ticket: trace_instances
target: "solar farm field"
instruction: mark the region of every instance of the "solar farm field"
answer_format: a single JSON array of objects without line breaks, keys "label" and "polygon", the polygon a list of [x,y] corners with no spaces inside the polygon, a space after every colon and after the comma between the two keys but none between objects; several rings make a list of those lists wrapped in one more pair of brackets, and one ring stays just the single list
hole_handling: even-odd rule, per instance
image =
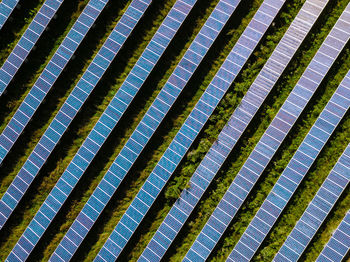
[{"label": "solar farm field", "polygon": [[350,114],[350,0],[55,0],[1,0],[0,8],[0,261],[299,261],[350,261]]}]

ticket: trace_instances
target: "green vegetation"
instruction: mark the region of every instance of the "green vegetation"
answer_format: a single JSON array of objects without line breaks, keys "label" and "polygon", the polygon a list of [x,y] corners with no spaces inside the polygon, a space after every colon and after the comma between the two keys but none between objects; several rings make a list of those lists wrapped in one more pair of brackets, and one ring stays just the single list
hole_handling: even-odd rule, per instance
[{"label": "green vegetation", "polygon": [[[112,98],[176,0],[155,0],[140,23],[82,109],[6,225],[0,234],[1,261],[6,257]],[[228,24],[174,106],[136,163],[73,259],[79,261],[91,261],[97,253],[148,176],[217,71],[263,0],[246,0]],[[30,258],[34,261],[47,260],[127,140],[170,75],[204,22],[219,0],[200,1],[148,79],[135,100],[85,174]],[[179,261],[187,251],[248,156],[283,103],[333,25],[349,1],[333,0],[272,92],[235,148],[202,200],[166,255],[166,260]],[[175,174],[171,179],[122,255],[121,260],[136,260],[142,252],[183,188],[187,187],[189,179],[281,38],[305,0],[292,0],[287,3],[229,91],[219,105]],[[25,136],[21,137],[1,167],[0,196],[5,191],[87,66],[117,22],[131,0],[110,2],[76,54],[77,59],[70,62],[27,128]],[[348,46],[327,77],[269,165],[246,202],[221,240],[210,259],[221,262],[230,252],[278,178],[291,157],[350,67]],[[348,113],[322,152],[299,189],[255,257],[255,261],[270,261],[280,247],[349,141],[350,120]],[[36,50],[28,58],[29,63],[24,65],[5,97],[0,98],[0,131],[4,128],[24,97],[51,57],[88,0],[64,5],[60,14],[67,14],[64,24],[60,15],[53,26],[62,23],[57,33],[48,30],[38,44],[38,50],[47,50],[40,56]],[[349,188],[303,256],[306,261],[313,261],[350,206]],[[11,43],[16,42],[31,19],[27,18],[26,22],[11,23],[6,30],[16,31],[10,39]],[[6,58],[11,48],[5,49],[0,31],[0,62]],[[38,8],[43,1],[34,1],[32,9]]]}]

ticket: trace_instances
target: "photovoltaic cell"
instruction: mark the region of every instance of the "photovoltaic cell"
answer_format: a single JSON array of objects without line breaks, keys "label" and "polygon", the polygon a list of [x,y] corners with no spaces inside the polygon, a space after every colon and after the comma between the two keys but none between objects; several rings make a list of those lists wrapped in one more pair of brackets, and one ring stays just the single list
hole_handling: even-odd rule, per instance
[{"label": "photovoltaic cell", "polygon": [[[305,38],[310,29],[325,6],[328,1],[325,1],[314,9],[314,15],[309,17],[309,22],[305,23],[302,30],[300,25],[303,21],[300,16],[302,16],[310,1],[307,1],[303,6],[287,31],[263,68],[243,98],[241,103],[235,111],[226,125],[219,135],[218,139],[212,146],[195,172],[190,181],[191,188],[184,191],[182,195],[188,194],[187,191],[201,190],[203,192],[196,197],[200,197],[204,193],[245,129],[282,73],[299,46],[303,39],[298,39],[293,46],[284,44],[288,39],[295,39],[294,35],[296,31]],[[257,174],[267,160],[261,154],[253,155],[254,160],[248,159],[245,165],[247,168],[241,170],[245,174],[242,176],[237,175],[236,179],[224,196],[184,258],[185,261],[201,261],[207,259],[247,195],[251,186],[253,185],[252,181],[256,178]],[[194,207],[198,200],[187,206],[187,209],[181,209],[185,212],[191,211]],[[214,162],[215,166],[210,167]],[[186,202],[180,205],[185,206]]]},{"label": "photovoltaic cell", "polygon": [[[228,89],[254,49],[283,5],[285,1],[274,1],[266,0],[262,4],[249,24],[226,59],[216,75],[198,102],[164,154],[161,160],[146,181],[144,190],[147,190],[147,185],[156,185],[158,195],[172,174],[172,170],[168,168],[166,173],[159,172],[160,168],[164,168],[166,161],[177,166],[204,125],[213,111]],[[139,260],[144,260],[157,261],[161,259],[183,225],[193,209],[194,202],[199,201],[199,197],[203,191],[200,187],[194,185],[190,190],[183,193],[184,195],[176,202],[163,222],[142,254]],[[263,22],[266,26],[260,31],[251,27],[258,21]],[[240,64],[235,63],[236,60],[230,60],[235,55],[244,58],[244,62]],[[222,154],[218,151],[214,159]],[[181,146],[181,150],[177,149]]]},{"label": "photovoltaic cell", "polygon": [[[65,67],[97,18],[108,2],[108,0],[91,0],[87,5],[53,56],[46,67],[33,86],[0,136],[0,164],[23,131],[38,108]],[[71,100],[71,104],[75,103]]]},{"label": "photovoltaic cell", "polygon": [[[115,27],[112,32],[79,81],[52,122],[4,195],[0,202],[1,223],[4,224],[33,180],[74,117],[97,83],[102,76],[102,72],[94,69],[100,66],[106,70],[111,62],[122,46],[150,4],[151,0],[133,0]],[[77,180],[75,175],[81,168],[74,164],[69,166],[69,170],[62,175],[63,179],[58,182],[24,233],[20,238],[25,239],[34,233],[37,237],[31,239],[31,245],[24,247],[20,246],[23,240],[20,239],[8,257],[9,260],[16,260],[17,251],[25,249],[23,256],[24,260],[32,250],[43,233],[43,227],[46,228],[63,203],[66,196],[65,191],[70,189],[70,183],[75,183]],[[78,163],[83,163],[85,156],[78,155],[75,159]],[[123,35],[119,31],[128,25],[128,33]],[[113,41],[111,48],[105,47],[109,41]],[[22,188],[17,187],[17,181],[21,182]],[[51,209],[53,212],[45,212]]]},{"label": "photovoltaic cell", "polygon": [[[320,115],[292,158],[269,194],[253,219],[250,223],[231,253],[228,260],[237,261],[248,261],[252,258],[266,236],[282,212],[311,166],[340,121],[342,117],[330,115],[327,107]],[[348,75],[344,81],[332,98],[331,103],[343,106],[342,115],[344,114],[350,105],[350,99],[349,84],[346,88],[345,96],[341,96],[342,100],[339,102],[339,93],[349,81]],[[322,52],[318,51],[309,65],[305,72],[316,63],[325,64],[325,62],[319,60]],[[340,20],[346,19],[343,15],[350,10],[350,3],[333,28],[329,35],[334,35],[334,31],[338,29]],[[350,21],[346,21],[349,23],[348,31],[342,33],[347,36],[343,40],[344,46],[350,37]],[[287,252],[282,254],[293,257],[292,250],[282,250]],[[329,45],[328,36],[322,45]],[[309,140],[314,139],[318,140],[317,146]],[[313,70],[321,75],[327,72],[320,73],[315,67]],[[264,135],[269,132],[267,130],[259,142],[264,140]],[[292,104],[288,104],[289,109],[293,109]],[[254,245],[248,245],[253,239]],[[239,186],[234,180],[233,185]],[[281,110],[289,100],[287,99]],[[299,114],[303,108],[298,109]],[[299,86],[301,78],[296,86]],[[312,90],[309,85],[308,91]],[[300,96],[300,100],[305,96]],[[251,186],[255,183],[255,179]],[[234,193],[231,188],[229,190]],[[265,167],[262,164],[261,168]],[[257,175],[261,174],[262,170]],[[247,183],[252,183],[248,180]]]},{"label": "photovoltaic cell", "polygon": [[2,0],[0,4],[0,31],[1,29],[9,17],[16,6],[18,4],[19,0]]},{"label": "photovoltaic cell", "polygon": [[[57,11],[63,1],[64,0],[46,0],[20,39],[7,59],[0,69],[0,97],[4,91],[7,87],[29,53],[36,43],[40,36],[43,32]],[[3,0],[0,6],[4,3]],[[10,1],[4,1],[9,3]]]},{"label": "photovoltaic cell", "polygon": [[334,233],[333,233],[331,238],[326,245],[319,256],[316,261],[319,262],[341,262],[348,252],[349,252],[350,248],[350,210],[348,212]]},{"label": "photovoltaic cell", "polygon": [[[273,261],[286,261],[284,260],[296,261],[300,258],[306,248],[322,224],[345,189],[349,183],[350,179],[350,144],[349,144],[328,176],[318,191],[316,195],[310,203],[286,240],[275,257]],[[329,120],[333,124],[341,119],[339,116],[335,116],[333,112],[328,110],[334,104],[338,104],[334,101],[333,97],[341,95],[339,90],[343,87],[341,85],[336,91],[332,98],[322,113],[324,119]],[[347,79],[348,85],[347,92],[350,99],[350,78]],[[350,238],[350,229],[348,231],[349,236]],[[344,109],[341,113],[346,112]]]}]

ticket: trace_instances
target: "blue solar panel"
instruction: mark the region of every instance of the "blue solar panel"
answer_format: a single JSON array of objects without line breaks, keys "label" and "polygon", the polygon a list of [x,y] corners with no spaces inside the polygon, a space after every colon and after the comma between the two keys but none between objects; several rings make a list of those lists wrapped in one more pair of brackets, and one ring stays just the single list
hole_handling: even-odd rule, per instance
[{"label": "blue solar panel", "polygon": [[[279,11],[285,1],[275,1],[265,0],[249,24],[221,67],[179,131],[159,162],[145,183],[145,190],[147,190],[146,184],[156,185],[159,193],[173,173],[168,168],[166,173],[159,172],[167,161],[168,162],[178,166],[181,160],[213,111],[228,89],[254,49]],[[181,228],[192,210],[194,204],[199,198],[203,192],[195,183],[189,190],[183,193],[183,197],[176,201],[169,213],[141,256],[139,260],[148,260],[155,261],[159,260],[165,253]],[[267,25],[260,31],[252,28],[252,25],[260,21]],[[243,63],[237,65],[236,60],[231,59],[235,55],[243,58]],[[181,150],[177,149],[181,146]],[[218,152],[219,157],[221,152]],[[174,225],[174,220],[177,220]]]},{"label": "blue solar panel", "polygon": [[[249,261],[253,256],[283,210],[313,163],[319,153],[342,118],[325,114],[321,114],[298,149],[262,205],[239,241],[234,248],[229,257],[231,261]],[[260,152],[260,156],[266,160],[263,162],[256,160],[258,166],[258,172],[250,170],[245,172],[250,176],[239,174],[242,183],[236,182],[236,178],[229,189],[230,193],[236,196],[235,188],[247,185],[244,189],[242,200],[247,195],[266,165],[271,158],[267,154],[263,155],[267,150]],[[319,59],[323,53],[318,51],[311,62],[296,86],[291,93],[299,96],[297,101],[308,100],[313,94],[308,92],[314,88],[314,84],[309,84],[303,92],[308,90],[304,95],[301,91],[303,78],[311,68],[313,73],[317,73],[321,76],[329,70],[330,63],[326,70],[322,72],[325,61]],[[279,116],[279,125],[274,125],[276,117],[269,128],[273,127],[281,132],[282,141],[296,119],[290,122]],[[268,129],[259,142],[264,141],[264,145],[269,147],[269,152],[275,152],[281,142],[273,139],[279,139],[278,137],[266,136],[269,133]],[[350,105],[350,92],[346,92],[344,96],[339,100],[340,95],[336,93],[332,98],[332,102],[345,107],[343,114]],[[284,108],[299,115],[306,104],[302,107],[292,104],[288,98],[280,111]],[[342,44],[345,45],[350,36],[350,27],[342,33],[348,36]],[[339,28],[339,19],[329,35],[335,36],[334,32]],[[328,36],[322,45],[330,46],[329,40]],[[343,13],[340,19],[346,19]],[[313,138],[317,143],[310,142]],[[350,10],[350,3],[347,9]],[[345,88],[341,85],[340,89]],[[256,148],[262,148],[257,145]],[[317,63],[318,67],[314,67]],[[256,149],[253,153],[257,153]],[[255,244],[251,245],[252,241]]]},{"label": "blue solar panel", "polygon": [[29,53],[36,43],[40,36],[43,32],[52,18],[55,14],[63,1],[64,0],[46,0],[26,30],[5,62],[2,66],[0,70],[0,97],[4,91]]},{"label": "blue solar panel", "polygon": [[0,31],[1,29],[9,17],[16,6],[18,4],[19,0],[2,0],[0,4]]},{"label": "blue solar panel", "polygon": [[[307,1],[299,12],[292,24],[276,48],[252,85],[247,92],[238,108],[234,112],[227,124],[221,132],[218,139],[213,145],[193,175],[190,181],[191,188],[183,192],[182,196],[189,195],[187,192],[192,190],[201,192],[196,194],[198,198],[203,194],[231,151],[264,100],[283,71],[297,49],[298,46],[285,45],[286,39],[290,39],[294,38],[291,28],[300,28],[301,18],[309,2]],[[244,199],[247,193],[248,180],[245,178],[237,177],[237,183],[243,186],[230,185],[235,188],[236,196],[230,190],[226,193],[223,199],[218,206],[186,255],[185,260],[205,260],[209,255],[234,215],[239,207],[238,203]],[[308,17],[308,22],[303,26],[308,29],[300,30],[299,34],[303,33],[305,37],[325,5],[314,10],[316,15]],[[176,205],[182,206],[182,211],[190,213],[199,200],[192,201],[193,208],[180,199]],[[253,162],[253,164],[248,162],[247,164],[253,171],[261,167]],[[258,156],[257,158],[261,161],[265,160]],[[299,46],[303,40],[299,40]]]},{"label": "blue solar panel", "polygon": [[[349,144],[330,173],[305,211],[275,257],[273,261],[285,261],[286,259],[290,261],[297,261],[300,257],[314,236],[349,183],[350,179],[350,144]],[[345,79],[348,83],[347,87],[341,86],[337,89],[331,100],[321,114],[322,118],[326,119],[336,125],[348,108],[344,109],[339,112],[338,110],[334,111],[334,106],[332,111],[328,110],[334,105],[339,106],[335,101],[335,96],[340,96],[344,87],[350,99],[350,78]],[[348,76],[350,76],[350,72],[349,70]],[[312,146],[308,144],[309,147]],[[350,235],[350,230],[348,232]]]},{"label": "blue solar panel", "polygon": [[341,262],[348,252],[349,252],[350,248],[350,210],[346,215],[339,225],[335,232],[333,233],[331,238],[326,245],[319,256],[316,261],[319,262]]},{"label": "blue solar panel", "polygon": [[42,73],[37,80],[34,85],[17,110],[13,117],[0,136],[0,164],[23,131],[37,109],[43,101],[49,91],[69,61],[91,27],[109,0],[90,0],[89,2],[55,53]]},{"label": "blue solar panel", "polygon": [[[225,7],[222,1],[208,21],[214,22],[213,17],[220,14],[221,21],[215,20],[217,25],[219,26],[219,30],[212,30],[210,37],[205,36],[204,32],[213,27],[208,27],[208,23],[206,23],[178,65],[144,117],[112,165],[108,172],[79,215],[76,221],[81,221],[81,216],[89,219],[91,223],[85,227],[90,229],[122,180],[126,175],[128,170],[136,159],[176,99],[179,95],[189,79],[198,66],[204,55],[213,42],[228,19],[234,8],[229,6]],[[109,125],[107,130],[99,121],[90,135],[99,134],[105,136],[98,140],[99,136],[93,137],[85,141],[96,141],[101,144],[105,141],[111,130],[115,125]],[[207,45],[204,54],[201,55],[197,53],[197,61],[187,59],[189,54],[195,54],[194,45],[202,46]],[[180,0],[173,8],[178,12],[180,6],[187,14],[190,10],[189,7],[194,5],[194,1],[186,3]],[[87,233],[77,228],[78,224],[73,224],[72,230],[78,232],[82,240]],[[160,41],[164,41],[164,37],[155,36],[155,45],[160,43]],[[58,246],[60,253],[65,247]],[[226,8],[226,13],[221,13],[224,7]],[[176,14],[176,12],[169,12],[170,15]],[[77,247],[81,242],[76,243]],[[123,107],[119,111],[123,112]],[[155,120],[154,115],[158,115]],[[153,46],[152,42],[149,46]],[[182,19],[186,18],[183,15]]]}]

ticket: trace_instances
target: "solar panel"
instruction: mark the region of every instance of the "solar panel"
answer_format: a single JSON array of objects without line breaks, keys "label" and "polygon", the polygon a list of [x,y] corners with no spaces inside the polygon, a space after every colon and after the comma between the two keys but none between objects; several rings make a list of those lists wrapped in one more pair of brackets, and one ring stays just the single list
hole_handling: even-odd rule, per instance
[{"label": "solar panel", "polygon": [[23,131],[36,111],[67,64],[93,24],[108,2],[108,0],[90,0],[77,20],[70,30],[65,38],[37,80],[32,88],[19,107],[7,126],[5,128],[0,136],[0,164]]},{"label": "solar panel", "polygon": [[[289,201],[321,150],[335,129],[341,118],[330,115],[321,114],[292,158],[264,202],[236,245],[230,255],[228,260],[237,261],[249,261],[253,256]],[[239,190],[251,189],[250,181],[246,179],[246,182],[239,184],[237,183],[232,187],[228,190],[237,197]],[[335,96],[335,101],[339,101],[338,105],[348,108],[350,104],[350,92],[345,90],[345,96],[340,97],[337,93]],[[339,26],[345,21],[344,12],[332,30],[330,34],[334,36],[336,32],[339,32]],[[320,56],[318,52],[308,67],[320,74],[320,70],[315,67],[315,60],[319,61]],[[350,35],[350,20],[349,27],[342,32],[342,36],[346,42]],[[304,93],[299,92],[300,97],[307,97]],[[268,145],[271,146],[271,150],[276,143],[272,142]],[[326,38],[325,43],[329,45],[329,38]],[[243,186],[236,191],[233,187]],[[297,110],[295,105],[289,109]],[[261,168],[256,165],[254,171]],[[321,68],[322,63],[319,63],[317,68]],[[238,179],[248,178],[246,174],[245,178],[242,176]],[[255,177],[251,171],[250,177]],[[350,3],[346,9],[350,10]],[[246,191],[241,196],[246,196]],[[279,128],[281,131],[283,124]],[[295,90],[301,91],[300,88]],[[323,61],[324,65],[327,62]]]},{"label": "solar panel", "polygon": [[16,6],[18,4],[19,0],[2,0],[0,3],[0,31],[1,29],[9,17]]},{"label": "solar panel", "polygon": [[[182,211],[184,219],[192,211],[202,195],[208,187],[211,182],[240,137],[262,103],[294,54],[297,48],[285,45],[287,39],[292,39],[294,36],[293,30],[289,28],[252,85],[247,92],[238,108],[234,112],[227,124],[221,132],[217,141],[214,143],[193,175],[190,180],[190,188],[183,192],[180,199],[176,203],[173,208],[182,207],[177,209]],[[186,255],[185,260],[203,260],[207,258],[215,246],[217,242],[228,225],[230,220],[230,216],[234,216],[238,206],[230,204],[241,200],[228,192],[197,238]],[[308,18],[313,20],[308,22],[304,19],[305,11],[310,8],[310,3],[307,1],[301,9],[290,27],[293,29],[300,27],[301,22],[305,21],[306,30],[300,30],[305,38],[318,16],[308,16]],[[325,1],[322,7],[315,8],[315,14],[319,15],[327,2]],[[267,80],[274,73],[274,81]],[[300,38],[298,42],[300,45],[303,39]],[[241,190],[240,193],[246,193]]]},{"label": "solar panel", "polygon": [[[159,193],[160,192],[172,174],[171,170],[167,169],[168,172],[164,174],[158,172],[165,166],[171,166],[173,170],[178,166],[181,160],[217,105],[224,95],[268,28],[284,3],[284,1],[277,1],[265,0],[261,5],[253,18],[241,36],[223,64],[186,120],[159,162],[147,180],[144,189],[147,193],[147,184],[156,185]],[[142,254],[139,260],[144,260],[157,261],[161,259],[183,225],[190,213],[186,199],[192,196],[199,201],[198,195],[202,192],[197,190],[193,191],[196,186],[194,185],[188,192],[184,192],[185,196],[176,201],[173,207],[163,222]],[[265,25],[258,28],[254,25],[258,24]],[[176,224],[169,222],[175,220]],[[232,59],[237,56],[239,59]],[[174,169],[171,164],[175,165]],[[181,146],[181,150],[177,149]]]},{"label": "solar panel", "polygon": [[[202,59],[216,38],[234,10],[235,6],[226,5],[226,1],[221,1],[218,5],[197,36],[182,59],[181,59],[173,73],[169,78],[167,82],[136,129],[133,133],[123,149],[112,165],[104,179],[109,180],[111,175],[116,178],[109,184],[103,180],[78,216],[76,220],[82,223],[82,220],[86,219],[90,221],[89,225],[83,225],[88,229],[90,229],[116,189],[121,181],[126,175],[128,170],[136,159],[176,99],[180,94],[185,85],[200,63]],[[105,140],[114,126],[109,126],[108,133],[101,131],[101,124],[97,123],[91,134],[97,133],[104,134],[104,141],[95,136],[91,136],[90,140],[102,144]],[[78,243],[74,243],[78,246],[88,232],[77,227],[73,222],[72,230],[79,233],[80,239]],[[57,250],[60,252],[65,252],[63,247],[59,246]],[[189,60],[189,55],[196,55],[196,60],[193,59]],[[164,40],[160,38],[156,38],[157,43]],[[188,7],[195,2],[187,2]],[[159,114],[155,121],[155,114]],[[203,47],[202,51],[197,47]]]},{"label": "solar panel", "polygon": [[[286,240],[275,257],[273,261],[285,261],[286,259],[290,261],[297,261],[300,257],[314,236],[349,183],[350,179],[350,144],[349,144],[328,176],[318,191],[316,195],[310,203]],[[341,85],[324,110],[321,114],[323,119],[333,120],[332,124],[342,117],[334,114],[339,112],[334,110],[334,104],[338,107],[343,106],[336,103],[334,96],[340,97],[344,91],[344,89]],[[347,78],[348,86],[345,91],[350,99],[350,78]],[[341,110],[340,113],[345,113],[348,108]],[[333,111],[329,111],[327,108],[333,107]],[[350,230],[348,232],[350,235]]]},{"label": "solar panel", "polygon": [[59,8],[63,0],[46,0],[20,39],[7,59],[0,69],[0,97],[9,84],[19,68],[28,55],[47,26]]},{"label": "solar panel", "polygon": [[316,261],[319,262],[341,262],[346,255],[350,249],[350,210],[348,212],[334,233],[333,233],[331,238],[320,254]]}]

